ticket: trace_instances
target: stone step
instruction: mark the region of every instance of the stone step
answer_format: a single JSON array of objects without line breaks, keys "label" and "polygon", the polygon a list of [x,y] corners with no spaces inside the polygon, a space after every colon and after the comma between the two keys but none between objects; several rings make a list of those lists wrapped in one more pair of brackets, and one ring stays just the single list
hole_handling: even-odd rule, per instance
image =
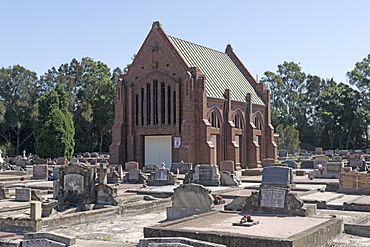
[{"label": "stone step", "polygon": [[316,192],[318,193],[314,193],[306,195],[300,197],[300,199],[304,201],[304,203],[308,203],[313,204],[311,203],[317,204],[317,208],[321,209],[326,208],[326,204],[331,201],[338,199],[344,196],[344,194],[340,194],[332,192]]}]

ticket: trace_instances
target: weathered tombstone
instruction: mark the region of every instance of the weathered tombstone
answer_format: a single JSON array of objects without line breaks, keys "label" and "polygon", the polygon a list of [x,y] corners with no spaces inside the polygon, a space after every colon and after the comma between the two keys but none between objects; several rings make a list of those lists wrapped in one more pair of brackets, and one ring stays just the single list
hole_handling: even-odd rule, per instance
[{"label": "weathered tombstone", "polygon": [[315,150],[315,154],[319,155],[323,154],[323,151],[322,147],[316,147]]},{"label": "weathered tombstone", "polygon": [[30,218],[33,220],[40,220],[41,218],[42,213],[41,202],[36,201],[32,201],[30,204]]},{"label": "weathered tombstone", "polygon": [[287,150],[281,149],[283,150],[279,150],[278,154],[279,158],[287,158],[288,157],[288,153]]},{"label": "weathered tombstone", "polygon": [[205,164],[200,164],[195,167],[195,171],[193,175],[193,179],[192,182],[198,184],[200,184],[206,186],[219,186],[220,184],[220,174],[218,168],[219,167],[215,165]]},{"label": "weathered tombstone", "polygon": [[178,162],[180,163],[173,163],[171,167],[171,169],[170,171],[175,174],[179,173],[180,174],[186,174],[188,172],[192,169],[192,163],[185,163],[182,161]]},{"label": "weathered tombstone", "polygon": [[262,173],[262,180],[261,187],[276,186],[274,187],[291,188],[293,185],[293,176],[292,169],[287,167],[275,166],[273,167],[269,167],[264,169]]},{"label": "weathered tombstone", "polygon": [[32,201],[31,200],[31,189],[29,188],[16,188],[15,191],[15,201],[26,202]]},{"label": "weathered tombstone", "polygon": [[265,213],[280,214],[290,214],[302,216],[306,216],[310,213],[307,209],[303,208],[303,201],[299,199],[295,193],[290,192],[291,187],[293,187],[292,172],[291,168],[285,167],[280,167],[276,166],[274,167],[270,167],[264,168],[262,175],[262,181],[259,192],[253,192],[251,196],[247,198],[245,205],[242,211],[247,212],[261,211]]},{"label": "weathered tombstone", "polygon": [[100,164],[99,169],[99,183],[103,184],[107,184],[107,166],[104,164]]},{"label": "weathered tombstone", "polygon": [[311,175],[312,177],[317,178],[329,178],[327,179],[334,178],[339,178],[339,174],[341,173],[345,163],[341,162],[330,161],[318,167],[311,173]]},{"label": "weathered tombstone", "polygon": [[112,167],[111,166],[110,171],[107,175],[107,183],[112,184],[120,183],[122,180],[122,179],[117,171],[116,167]]},{"label": "weathered tombstone", "polygon": [[71,205],[79,206],[83,210],[87,204],[95,203],[96,199],[95,182],[96,175],[95,172],[95,167],[78,163],[76,164],[70,164],[66,166],[60,168],[59,188],[59,192],[57,197],[58,201],[58,209],[61,210]]},{"label": "weathered tombstone", "polygon": [[314,169],[315,167],[314,161],[312,160],[301,160],[300,168],[303,169]]},{"label": "weathered tombstone", "polygon": [[96,203],[106,205],[117,205],[117,201],[114,199],[117,195],[117,188],[114,188],[106,184],[98,184],[96,187],[96,192],[97,194],[96,199]]},{"label": "weathered tombstone", "polygon": [[227,171],[232,173],[235,172],[235,166],[233,161],[231,160],[224,160],[220,162],[219,169],[221,171]]},{"label": "weathered tombstone", "polygon": [[125,165],[125,170],[128,171],[132,170],[133,169],[139,169],[139,163],[134,161],[128,161],[130,162],[126,162]]},{"label": "weathered tombstone", "polygon": [[241,183],[240,178],[240,172],[235,170],[235,166],[233,161],[231,160],[225,160],[220,162],[220,182],[222,186],[237,186]]},{"label": "weathered tombstone", "polygon": [[147,165],[146,163],[142,169],[143,172],[148,173],[154,172],[160,169],[160,166],[157,164],[151,163],[147,163]]},{"label": "weathered tombstone", "polygon": [[124,176],[123,181],[125,183],[137,183],[142,184],[146,182],[147,181],[147,177],[143,174],[142,174],[140,169],[132,169]]},{"label": "weathered tombstone", "polygon": [[193,215],[195,214],[199,214],[210,211],[213,206],[213,198],[210,190],[200,185],[192,184],[184,184],[174,189],[174,193],[171,199],[172,201],[172,207],[167,207],[167,220],[172,220]]},{"label": "weathered tombstone", "polygon": [[69,162],[68,161],[65,157],[58,157],[56,160],[56,165],[61,166],[65,165]]},{"label": "weathered tombstone", "polygon": [[147,184],[150,186],[155,186],[170,185],[174,185],[176,181],[176,176],[171,172],[164,166],[163,167],[156,171],[151,173],[148,178],[148,180]]},{"label": "weathered tombstone", "polygon": [[269,158],[265,159],[263,159],[262,162],[262,167],[268,167],[273,166],[276,162],[276,160]]},{"label": "weathered tombstone", "polygon": [[33,179],[47,179],[48,177],[48,165],[46,164],[41,164],[39,165],[33,165]]},{"label": "weathered tombstone", "polygon": [[54,180],[58,180],[60,175],[59,176],[60,170],[60,168],[58,167],[53,167],[52,174],[52,179]]},{"label": "weathered tombstone", "polygon": [[360,194],[364,194],[369,195],[370,193],[370,174],[368,173],[362,173],[358,172],[350,171],[348,172],[344,172],[340,173],[339,178],[339,187],[338,192],[343,193]]}]

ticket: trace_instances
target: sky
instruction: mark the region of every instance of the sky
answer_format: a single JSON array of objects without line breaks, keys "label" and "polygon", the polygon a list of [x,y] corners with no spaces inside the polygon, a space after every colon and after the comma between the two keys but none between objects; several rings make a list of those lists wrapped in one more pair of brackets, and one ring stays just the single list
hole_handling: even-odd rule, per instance
[{"label": "sky", "polygon": [[131,62],[131,58],[140,48],[154,21],[160,21],[165,32],[170,35],[218,50],[224,51],[227,44],[231,44],[235,52],[254,76],[262,77],[265,71],[276,71],[278,65],[286,61],[293,61],[300,64],[305,73],[319,76],[323,78],[333,78],[338,82],[347,82],[346,72],[354,68],[355,63],[364,59],[370,52],[370,0],[308,0],[304,1],[266,0],[231,0],[227,1],[211,0],[188,0],[184,1],[166,0],[153,1],[149,0],[122,1],[106,0],[64,0],[60,1],[40,0],[2,0],[0,6],[0,68],[19,64],[41,75],[51,68],[87,56],[105,63],[112,69],[116,67],[123,68]]}]

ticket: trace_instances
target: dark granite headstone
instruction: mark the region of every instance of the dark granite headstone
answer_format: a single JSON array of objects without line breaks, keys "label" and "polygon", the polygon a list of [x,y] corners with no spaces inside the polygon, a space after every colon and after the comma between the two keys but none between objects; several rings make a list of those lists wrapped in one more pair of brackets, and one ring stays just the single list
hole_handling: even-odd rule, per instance
[{"label": "dark granite headstone", "polygon": [[15,193],[15,201],[19,201],[26,202],[31,201],[31,189],[29,188],[16,188]]},{"label": "dark granite headstone", "polygon": [[293,178],[292,173],[292,169],[288,167],[273,166],[271,167],[267,167],[263,169],[262,176],[262,182],[261,187],[268,186],[274,186],[290,188],[292,184],[292,180]]},{"label": "dark granite headstone", "polygon": [[48,165],[46,164],[41,164],[39,165],[33,165],[33,179],[44,179],[48,178]]}]

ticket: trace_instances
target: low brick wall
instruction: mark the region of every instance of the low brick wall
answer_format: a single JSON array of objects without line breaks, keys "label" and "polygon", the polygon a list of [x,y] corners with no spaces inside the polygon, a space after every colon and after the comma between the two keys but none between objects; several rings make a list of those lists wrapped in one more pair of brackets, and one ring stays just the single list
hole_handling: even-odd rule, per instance
[{"label": "low brick wall", "polygon": [[365,173],[353,172],[351,171],[347,173],[340,173],[339,178],[339,187],[338,192],[346,193],[365,194],[370,194],[370,174]]}]

